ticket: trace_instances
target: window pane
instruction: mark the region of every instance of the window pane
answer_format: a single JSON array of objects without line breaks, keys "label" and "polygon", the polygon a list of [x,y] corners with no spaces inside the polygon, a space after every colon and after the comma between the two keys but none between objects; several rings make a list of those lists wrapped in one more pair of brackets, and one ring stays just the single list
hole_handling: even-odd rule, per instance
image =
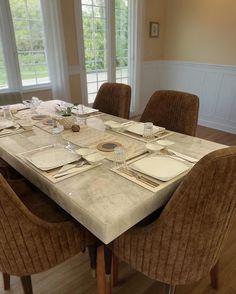
[{"label": "window pane", "polygon": [[23,86],[34,85],[45,83],[49,83],[49,78],[48,69],[45,51],[44,32],[43,27],[43,23],[40,4],[40,0],[9,0],[10,4],[13,21],[14,28],[19,62],[21,74],[22,82]]},{"label": "window pane", "polygon": [[103,83],[107,80],[106,43],[106,39],[105,4],[105,0],[96,0],[90,1],[86,0],[82,0],[82,9],[84,38],[85,56],[85,60],[87,79],[88,100],[90,104],[94,101],[97,92],[101,83]]},{"label": "window pane", "polygon": [[5,65],[3,54],[3,50],[1,40],[1,35],[0,38],[0,90],[6,88],[8,88],[8,84]]},{"label": "window pane", "polygon": [[128,8],[129,10],[128,4],[128,0],[116,0],[115,3],[115,15],[116,21],[115,19],[116,31],[116,81],[119,82],[128,84],[128,48],[129,50],[128,43],[128,20],[129,22],[128,15]]}]

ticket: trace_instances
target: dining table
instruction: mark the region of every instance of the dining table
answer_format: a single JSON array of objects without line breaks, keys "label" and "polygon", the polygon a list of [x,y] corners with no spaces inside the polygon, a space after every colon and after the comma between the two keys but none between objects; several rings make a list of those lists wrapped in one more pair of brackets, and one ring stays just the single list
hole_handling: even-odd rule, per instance
[{"label": "dining table", "polygon": [[[52,147],[56,136],[47,125],[42,125],[39,120],[31,130],[25,130],[18,132],[0,135],[0,155],[5,161],[48,196],[101,241],[104,245],[109,244],[115,239],[166,203],[188,172],[197,161],[212,151],[227,147],[224,145],[170,131],[166,133],[164,138],[157,136],[151,141],[158,144],[158,140],[165,139],[173,144],[169,147],[172,151],[195,159],[194,163],[179,157],[181,163],[187,164],[188,170],[167,181],[155,180],[151,181],[151,177],[147,177],[147,182],[135,173],[130,172],[122,174],[122,170],[117,169],[117,165],[112,156],[113,152],[100,152],[106,158],[100,163],[89,168],[82,167],[80,172],[56,179],[50,172],[41,170],[26,159],[26,155],[39,150]],[[74,132],[70,129],[63,131],[61,135],[66,148],[71,149],[72,153],[81,148],[95,148],[103,142],[118,142],[125,147],[127,155],[126,165],[154,155],[145,149],[147,143],[142,137],[134,136],[130,133],[119,130],[108,128],[106,122],[126,123],[127,120],[100,112],[95,112],[84,116],[78,120],[81,124],[79,132]],[[36,112],[52,117],[58,114],[57,106],[62,102],[58,100],[51,100],[40,103]],[[32,110],[23,108],[14,114],[15,121],[32,115]]]}]

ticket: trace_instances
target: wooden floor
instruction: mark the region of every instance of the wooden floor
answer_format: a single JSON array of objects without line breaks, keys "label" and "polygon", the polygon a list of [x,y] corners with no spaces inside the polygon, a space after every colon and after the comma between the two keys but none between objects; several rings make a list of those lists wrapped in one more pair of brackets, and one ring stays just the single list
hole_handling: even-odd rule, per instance
[{"label": "wooden floor", "polygon": [[[32,279],[34,294],[96,294],[96,280],[92,278],[90,271],[87,253],[85,253],[73,258],[51,270],[40,274],[34,275]],[[176,294],[211,294],[215,293],[222,294],[236,294],[236,221],[224,249],[222,257],[220,261],[220,291],[211,290],[208,277],[194,284],[186,286],[178,286],[176,290]],[[114,290],[114,294],[151,294],[164,293],[164,286],[160,283],[156,282],[133,270],[127,264],[121,263],[120,268],[119,285]],[[228,145],[236,145],[236,135],[231,134],[203,127],[198,127],[197,134],[198,137],[206,139]],[[2,281],[0,281],[0,294],[6,293],[23,294],[19,278],[12,276],[11,283],[11,291],[4,291]]]}]

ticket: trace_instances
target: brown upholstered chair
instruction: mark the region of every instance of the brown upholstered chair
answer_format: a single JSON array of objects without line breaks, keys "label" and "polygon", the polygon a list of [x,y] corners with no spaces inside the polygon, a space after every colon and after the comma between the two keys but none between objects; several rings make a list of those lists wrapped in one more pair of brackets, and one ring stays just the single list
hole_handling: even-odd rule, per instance
[{"label": "brown upholstered chair", "polygon": [[11,92],[9,93],[1,93],[0,96],[0,104],[1,106],[5,105],[12,104],[22,103],[23,100],[22,95],[20,92]]},{"label": "brown upholstered chair", "polygon": [[[0,234],[0,270],[2,271],[4,279],[4,289],[10,289],[10,275],[20,276],[23,288],[25,294],[32,293],[31,275],[45,271],[68,259],[84,250],[86,246],[91,244],[95,241],[92,235],[91,235],[69,215],[51,200],[33,186],[31,188],[27,185],[24,192],[21,182],[14,181],[10,182],[11,188],[4,178],[0,174],[0,217],[1,221]],[[18,184],[20,184],[21,193],[19,198],[13,190],[19,190]]]},{"label": "brown upholstered chair", "polygon": [[151,278],[167,284],[171,285],[173,290],[176,285],[191,283],[199,280],[211,272],[212,286],[217,289],[217,280],[216,271],[219,258],[221,254],[223,245],[228,235],[235,216],[236,206],[236,183],[235,179],[236,171],[236,146],[224,149],[210,153],[199,161],[192,169],[174,193],[158,219],[148,226],[132,228],[113,242],[113,251],[116,256],[127,263],[136,270],[141,272]]},{"label": "brown upholstered chair", "polygon": [[[19,92],[10,92],[8,93],[0,93],[0,106],[2,106],[12,104],[22,103],[23,99],[22,94]],[[4,178],[7,173],[7,177],[15,177],[17,173],[2,159],[0,157],[0,172],[4,174]]]},{"label": "brown upholstered chair", "polygon": [[195,136],[197,125],[199,105],[199,100],[198,96],[192,94],[176,91],[165,90],[167,91],[156,91],[151,97],[141,117],[140,122],[153,122],[153,124],[158,126],[165,127],[166,129],[181,133],[188,135]]},{"label": "brown upholstered chair", "polygon": [[99,111],[110,114],[116,116],[128,119],[129,117],[131,98],[131,88],[129,85],[118,83],[104,83],[100,88],[95,99],[93,106],[93,108],[99,109]]}]

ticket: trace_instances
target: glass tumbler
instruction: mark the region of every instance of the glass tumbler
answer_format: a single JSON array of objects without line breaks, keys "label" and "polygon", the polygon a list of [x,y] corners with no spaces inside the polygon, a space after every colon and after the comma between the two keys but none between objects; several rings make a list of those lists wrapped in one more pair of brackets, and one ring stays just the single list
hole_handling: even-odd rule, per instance
[{"label": "glass tumbler", "polygon": [[77,124],[81,125],[85,125],[86,123],[86,118],[84,116],[85,112],[84,105],[82,104],[80,104],[76,106],[76,112],[77,120]]},{"label": "glass tumbler", "polygon": [[114,150],[115,167],[119,168],[120,167],[126,168],[126,152],[124,148],[122,147],[116,147]]},{"label": "glass tumbler", "polygon": [[62,125],[61,125],[54,119],[53,118],[53,123],[52,136],[53,134],[52,139],[52,144],[54,147],[57,146],[64,145],[65,143],[65,142],[62,136],[62,133],[64,129]]},{"label": "glass tumbler", "polygon": [[143,137],[147,139],[151,139],[153,135],[153,123],[151,122],[148,122],[144,123]]},{"label": "glass tumbler", "polygon": [[4,119],[13,121],[14,120],[10,109],[10,106],[4,106],[3,109],[3,115]]}]

